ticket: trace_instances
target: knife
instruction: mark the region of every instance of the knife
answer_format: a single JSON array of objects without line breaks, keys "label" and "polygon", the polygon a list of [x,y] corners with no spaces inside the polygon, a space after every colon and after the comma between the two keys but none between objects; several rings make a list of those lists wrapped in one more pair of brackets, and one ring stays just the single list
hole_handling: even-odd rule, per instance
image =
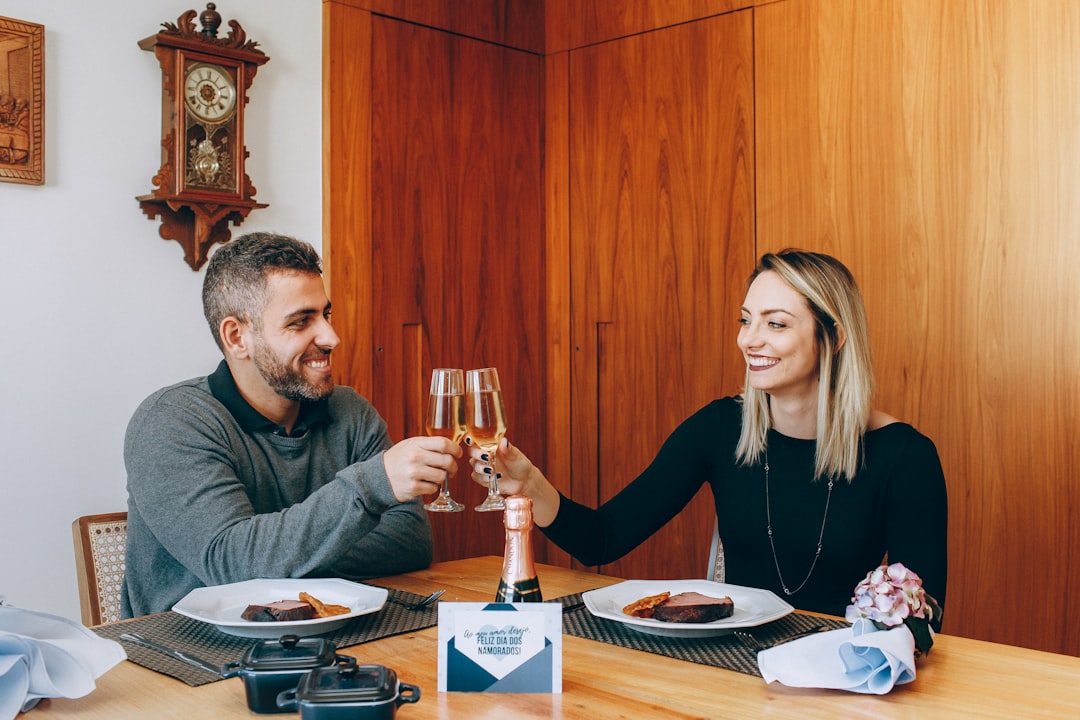
[{"label": "knife", "polygon": [[120,635],[120,639],[156,650],[195,667],[201,668],[218,676],[223,677],[221,667],[202,659],[148,639],[136,633],[125,633]]}]

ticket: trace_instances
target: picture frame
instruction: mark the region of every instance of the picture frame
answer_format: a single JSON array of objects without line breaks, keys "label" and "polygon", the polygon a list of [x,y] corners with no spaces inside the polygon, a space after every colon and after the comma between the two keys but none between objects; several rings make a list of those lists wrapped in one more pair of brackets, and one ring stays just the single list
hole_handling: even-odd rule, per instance
[{"label": "picture frame", "polygon": [[44,185],[44,25],[22,21],[0,15],[0,181],[36,185]]}]

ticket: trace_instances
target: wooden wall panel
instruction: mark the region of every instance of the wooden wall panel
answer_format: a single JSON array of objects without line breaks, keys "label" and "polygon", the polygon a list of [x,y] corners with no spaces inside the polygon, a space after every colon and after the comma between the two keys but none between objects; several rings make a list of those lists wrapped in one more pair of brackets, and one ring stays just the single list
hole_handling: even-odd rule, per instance
[{"label": "wooden wall panel", "polygon": [[835,253],[852,267],[866,295],[879,383],[879,407],[914,424],[938,444],[950,491],[950,587],[944,628],[949,633],[1080,655],[1080,599],[1071,578],[1080,544],[1077,499],[1080,495],[1080,447],[1071,436],[1080,405],[1080,327],[1075,283],[1080,270],[1080,5],[1070,0],[955,2],[951,0],[788,0],[756,10],[755,51],[757,121],[757,230],[760,251],[796,244]]},{"label": "wooden wall panel", "polygon": [[549,55],[772,2],[778,0],[322,0],[341,3],[377,14],[539,54]]},{"label": "wooden wall panel", "polygon": [[[677,424],[712,399],[739,391],[744,367],[735,343],[737,312],[753,261],[753,121],[750,12],[739,12],[571,52],[570,61],[570,220],[573,356],[572,487],[573,498],[590,505],[607,500],[642,470]],[[627,577],[703,577],[714,516],[710,491],[703,489],[688,509],[633,553],[601,570]]]},{"label": "wooden wall panel", "polygon": [[[548,364],[549,392],[546,413],[548,448],[547,463],[543,468],[547,476],[560,491],[569,496],[571,491],[572,400],[571,396],[573,347],[571,328],[571,290],[572,260],[570,252],[569,77],[569,53],[557,53],[544,57],[544,166],[543,170],[547,291]],[[570,567],[569,555],[544,541],[546,562]]]},{"label": "wooden wall panel", "polygon": [[[502,382],[511,439],[539,461],[546,460],[547,341],[545,252],[543,236],[541,150],[542,58],[530,54],[375,15],[372,21],[372,207],[374,382],[371,398],[389,422],[394,440],[422,433],[419,410],[432,367],[498,367]],[[476,514],[470,509],[482,499],[483,489],[469,481],[465,462],[452,482],[452,494],[471,508],[462,514],[434,516],[437,560],[502,552],[504,539],[501,513]]]},{"label": "wooden wall panel", "polygon": [[544,0],[545,52],[551,54],[701,19],[769,2],[776,0]]},{"label": "wooden wall panel", "polygon": [[447,31],[458,34],[540,54],[544,51],[544,0],[347,0],[353,4],[378,14]]},{"label": "wooden wall panel", "polygon": [[371,358],[372,314],[370,195],[371,69],[369,52],[353,52],[356,47],[370,47],[371,14],[334,2],[323,4],[323,240],[324,276],[329,279],[329,296],[333,303],[333,322],[342,342],[334,354],[335,382],[353,385],[361,394],[370,397],[372,387]]}]

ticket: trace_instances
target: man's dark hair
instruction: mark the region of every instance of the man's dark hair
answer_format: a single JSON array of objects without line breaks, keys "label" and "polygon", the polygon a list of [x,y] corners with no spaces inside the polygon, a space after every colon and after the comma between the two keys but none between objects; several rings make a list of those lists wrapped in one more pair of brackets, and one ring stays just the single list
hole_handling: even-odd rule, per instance
[{"label": "man's dark hair", "polygon": [[291,237],[272,233],[256,232],[243,235],[221,247],[211,256],[204,279],[202,295],[205,316],[218,347],[224,352],[224,344],[219,332],[222,321],[231,316],[243,321],[252,323],[256,330],[261,328],[261,316],[267,302],[267,277],[274,272],[291,272],[322,275],[322,266],[318,254],[310,244]]}]

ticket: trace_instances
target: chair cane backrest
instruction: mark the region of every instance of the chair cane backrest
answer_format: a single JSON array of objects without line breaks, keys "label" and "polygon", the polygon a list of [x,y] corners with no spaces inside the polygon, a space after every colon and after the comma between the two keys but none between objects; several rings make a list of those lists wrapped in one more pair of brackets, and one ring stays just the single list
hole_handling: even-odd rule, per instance
[{"label": "chair cane backrest", "polygon": [[709,557],[709,562],[706,576],[708,580],[720,583],[726,582],[726,566],[723,545],[718,532],[718,522],[714,522],[714,526]]},{"label": "chair cane backrest", "polygon": [[81,516],[72,523],[72,528],[82,621],[84,625],[91,626],[120,620],[120,595],[124,575],[127,526],[127,512]]}]

